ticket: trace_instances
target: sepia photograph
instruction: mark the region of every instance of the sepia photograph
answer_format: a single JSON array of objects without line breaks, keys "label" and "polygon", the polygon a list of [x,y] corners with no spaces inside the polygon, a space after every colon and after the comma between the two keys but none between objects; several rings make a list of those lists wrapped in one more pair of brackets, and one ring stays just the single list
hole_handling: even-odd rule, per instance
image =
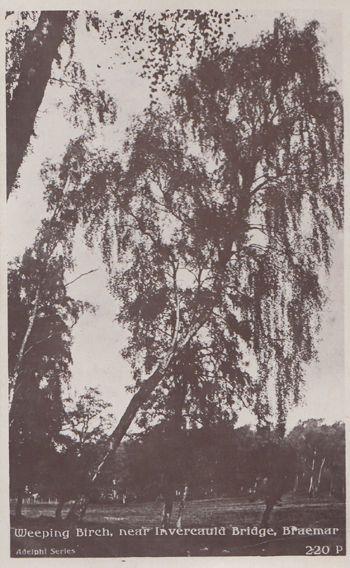
[{"label": "sepia photograph", "polygon": [[345,557],[346,551],[345,376],[344,329],[344,79],[343,13],[340,7],[291,9],[244,8],[231,2],[194,8],[180,2],[165,6],[107,10],[102,1],[99,10],[19,10],[3,12],[6,56],[6,228],[8,363],[9,514],[11,558],[36,559],[39,567],[47,558],[254,557]]}]

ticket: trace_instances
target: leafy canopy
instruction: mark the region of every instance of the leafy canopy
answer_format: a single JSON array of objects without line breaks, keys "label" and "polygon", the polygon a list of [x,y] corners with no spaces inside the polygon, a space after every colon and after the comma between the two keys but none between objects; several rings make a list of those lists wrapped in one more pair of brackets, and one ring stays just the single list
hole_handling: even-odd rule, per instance
[{"label": "leafy canopy", "polygon": [[[103,256],[110,271],[110,290],[120,304],[118,319],[131,333],[124,355],[133,367],[136,389],[145,375],[168,352],[174,341],[189,338],[185,348],[154,395],[159,400],[179,377],[187,377],[189,411],[212,404],[232,412],[235,403],[247,405],[263,421],[276,409],[282,429],[289,401],[299,402],[305,367],[317,354],[317,334],[325,298],[320,281],[321,270],[328,270],[331,262],[332,232],[342,224],[342,103],[335,85],[328,80],[327,67],[317,35],[317,25],[314,21],[299,31],[291,19],[277,19],[273,32],[263,34],[249,46],[226,49],[201,60],[195,69],[186,72],[178,83],[168,108],[153,105],[131,124],[127,146],[127,166],[114,154],[88,150],[81,139],[79,148],[85,157],[74,188],[67,197],[85,224],[87,243],[100,241]],[[276,400],[268,400],[267,386],[275,385]]]}]

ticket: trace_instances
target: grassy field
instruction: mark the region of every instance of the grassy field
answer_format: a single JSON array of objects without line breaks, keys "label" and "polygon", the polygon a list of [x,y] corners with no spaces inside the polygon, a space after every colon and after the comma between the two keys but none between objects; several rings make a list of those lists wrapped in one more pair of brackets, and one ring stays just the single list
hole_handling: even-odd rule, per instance
[{"label": "grassy field", "polygon": [[[242,536],[232,536],[231,527],[251,527],[259,525],[264,506],[262,502],[251,503],[241,499],[221,498],[189,501],[186,505],[183,517],[183,527],[225,527],[226,534],[222,536],[191,536],[173,535],[159,536],[155,534],[155,527],[160,527],[162,511],[162,503],[130,503],[124,506],[118,504],[92,505],[88,508],[84,521],[78,526],[92,529],[106,527],[112,533],[107,537],[90,536],[77,538],[75,534],[75,527],[70,527],[70,535],[68,540],[53,537],[45,540],[38,538],[15,537],[14,533],[15,527],[34,529],[50,528],[63,530],[68,527],[66,522],[57,523],[54,518],[54,505],[45,504],[27,505],[23,508],[24,519],[18,523],[12,522],[12,556],[18,556],[18,550],[39,550],[46,551],[45,557],[55,555],[52,551],[61,550],[63,556],[67,548],[74,550],[73,556],[117,557],[124,556],[189,556],[212,555],[250,555],[305,554],[308,546],[327,546],[323,551],[330,555],[345,553],[344,533],[345,521],[345,504],[329,499],[319,499],[307,500],[285,498],[281,506],[275,508],[270,525],[276,534],[270,537]],[[336,527],[340,529],[337,536],[283,536],[281,527],[293,525],[300,527]],[[147,536],[130,536],[120,535],[120,528],[135,529],[145,527],[150,529]],[[173,526],[175,526],[178,505],[176,503],[173,514]]]}]

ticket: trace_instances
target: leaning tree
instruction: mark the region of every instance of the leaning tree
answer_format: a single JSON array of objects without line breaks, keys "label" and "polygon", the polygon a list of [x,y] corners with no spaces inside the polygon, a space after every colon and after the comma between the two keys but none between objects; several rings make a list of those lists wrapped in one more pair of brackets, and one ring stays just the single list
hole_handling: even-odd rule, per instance
[{"label": "leaning tree", "polygon": [[[89,476],[93,484],[122,439],[139,410],[159,389],[168,388],[183,360],[199,358],[206,384],[214,383],[215,397],[230,396],[233,401],[248,404],[262,424],[275,410],[278,427],[283,436],[288,404],[300,401],[305,367],[317,354],[317,336],[320,326],[320,314],[326,298],[319,275],[331,265],[332,232],[342,226],[342,101],[334,83],[329,80],[326,62],[317,35],[317,24],[312,22],[299,31],[292,20],[279,18],[272,32],[264,33],[251,45],[221,52],[206,59],[179,81],[169,109],[153,106],[129,128],[128,165],[124,169],[115,155],[85,153],[76,189],[70,193],[72,204],[87,226],[87,242],[100,241],[103,255],[110,272],[110,292],[119,300],[119,321],[130,330],[130,341],[124,352],[134,371],[134,395],[110,438],[110,448]],[[81,516],[89,498],[81,494],[70,513],[72,517]]]}]

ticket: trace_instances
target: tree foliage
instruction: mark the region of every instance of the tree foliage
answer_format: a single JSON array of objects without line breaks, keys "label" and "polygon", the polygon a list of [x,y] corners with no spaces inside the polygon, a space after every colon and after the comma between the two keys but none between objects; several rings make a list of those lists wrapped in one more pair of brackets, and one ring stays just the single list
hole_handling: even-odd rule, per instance
[{"label": "tree foliage", "polygon": [[35,129],[36,118],[48,84],[55,83],[62,87],[68,87],[70,104],[65,103],[66,115],[76,127],[94,128],[99,124],[116,121],[116,108],[113,100],[98,80],[89,84],[84,66],[76,56],[76,43],[82,28],[91,33],[96,32],[98,41],[113,43],[117,60],[125,58],[140,65],[139,74],[150,81],[150,96],[152,100],[159,85],[170,87],[174,75],[186,65],[217,49],[223,43],[232,43],[233,37],[231,27],[235,20],[244,18],[237,10],[223,14],[213,10],[207,13],[196,10],[179,10],[156,13],[141,11],[130,13],[123,13],[118,10],[102,16],[99,12],[79,11],[38,11],[7,12],[6,57],[7,131],[7,194],[11,194],[20,167]]},{"label": "tree foliage", "polygon": [[[200,62],[196,68],[184,74],[177,86],[170,108],[152,107],[132,124],[126,148],[129,158],[126,168],[114,153],[109,156],[104,152],[98,164],[98,152],[89,154],[71,197],[76,209],[79,201],[87,227],[87,242],[99,240],[104,258],[110,270],[110,289],[120,303],[118,320],[130,330],[130,340],[124,354],[134,369],[135,388],[139,388],[144,373],[148,373],[170,348],[176,332],[177,342],[190,337],[168,376],[188,374],[192,395],[198,389],[202,398],[215,401],[220,408],[232,408],[236,401],[252,408],[260,420],[267,418],[271,409],[275,407],[282,429],[289,403],[300,401],[304,368],[317,354],[317,335],[325,296],[320,283],[321,272],[330,268],[333,230],[342,224],[342,104],[335,85],[328,80],[326,63],[317,37],[317,25],[313,22],[299,31],[292,20],[281,18],[275,22],[274,31],[262,35],[249,46],[223,50]],[[268,400],[267,386],[275,384],[276,400]],[[158,393],[166,385],[159,382]]]},{"label": "tree foliage", "polygon": [[103,399],[98,387],[86,387],[81,393],[64,399],[64,415],[60,435],[57,439],[55,453],[46,465],[47,475],[43,481],[44,489],[49,495],[55,495],[59,500],[59,510],[61,510],[63,503],[74,496],[85,487],[86,479],[86,472],[102,454],[105,448],[112,421],[111,404]]},{"label": "tree foliage", "polygon": [[288,438],[298,454],[297,467],[298,483],[295,488],[297,492],[316,496],[326,492],[330,495],[343,496],[345,489],[345,427],[343,422],[337,422],[331,425],[325,423],[320,419],[309,419],[297,424],[289,434]]},{"label": "tree foliage", "polygon": [[[71,266],[71,258],[62,254],[65,250],[63,237],[57,242],[59,225],[56,216],[51,224],[44,221],[34,246],[26,250],[22,258],[17,258],[8,265],[8,310],[10,417],[10,454],[11,482],[17,490],[22,490],[25,484],[38,483],[40,476],[45,476],[55,455],[55,450],[65,418],[64,394],[70,383],[72,360],[71,350],[72,344],[72,330],[83,311],[94,309],[87,303],[76,300],[69,296],[65,277],[67,266]],[[52,230],[48,239],[47,234],[48,225]],[[68,225],[65,236],[69,238]]]},{"label": "tree foliage", "polygon": [[85,387],[84,391],[74,399],[70,398],[65,401],[66,406],[65,419],[65,431],[75,442],[79,448],[92,444],[101,443],[111,427],[111,420],[113,416],[110,412],[112,405],[101,397],[101,393],[98,387]]}]

